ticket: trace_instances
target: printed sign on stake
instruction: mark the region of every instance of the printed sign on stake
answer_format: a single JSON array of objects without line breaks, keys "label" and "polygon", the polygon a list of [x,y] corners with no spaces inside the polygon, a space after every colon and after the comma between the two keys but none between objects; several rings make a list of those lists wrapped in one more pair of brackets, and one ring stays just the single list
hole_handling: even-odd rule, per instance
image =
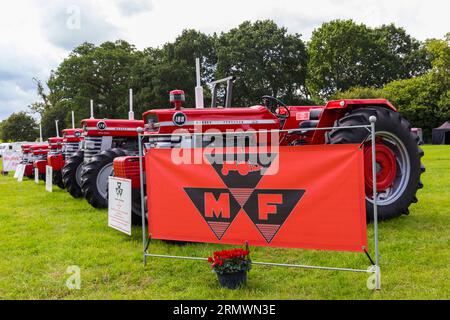
[{"label": "printed sign on stake", "polygon": [[24,165],[20,164],[16,167],[14,175],[14,179],[17,179],[22,166]]},{"label": "printed sign on stake", "polygon": [[53,169],[52,167],[47,165],[46,168],[46,189],[48,192],[52,192],[53,182],[52,184]]},{"label": "printed sign on stake", "polygon": [[18,174],[17,178],[19,182],[22,182],[23,180],[23,178],[25,170],[25,165],[21,165],[19,169],[18,170]]},{"label": "printed sign on stake", "polygon": [[131,180],[113,177],[109,177],[108,186],[108,226],[119,231],[131,236]]}]

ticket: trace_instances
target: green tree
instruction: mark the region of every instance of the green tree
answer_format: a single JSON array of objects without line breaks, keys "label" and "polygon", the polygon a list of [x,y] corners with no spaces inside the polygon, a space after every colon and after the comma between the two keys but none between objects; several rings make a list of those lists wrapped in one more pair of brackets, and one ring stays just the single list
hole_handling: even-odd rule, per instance
[{"label": "green tree", "polygon": [[19,113],[14,113],[8,118],[2,122],[0,134],[0,139],[4,141],[34,141],[37,139],[38,133],[37,125],[35,121],[31,116],[24,112],[17,112]]},{"label": "green tree", "polygon": [[218,38],[216,47],[218,59],[216,77],[219,78],[231,75],[237,76],[233,93],[233,105],[248,106],[259,102],[262,95],[270,95],[282,98],[289,103],[293,103],[306,97],[305,85],[306,75],[307,56],[306,47],[299,34],[288,34],[286,28],[278,27],[276,23],[270,20],[252,22],[247,21],[226,33],[222,33]]},{"label": "green tree", "polygon": [[122,40],[114,42],[106,42],[98,46],[86,42],[74,49],[52,74],[47,84],[50,91],[48,98],[50,106],[47,102],[47,108],[53,108],[59,103],[68,101],[71,105],[76,107],[77,118],[89,116],[89,102],[92,98],[95,103],[95,116],[99,118],[119,118],[127,116],[128,106],[128,91],[132,82],[132,70],[139,56],[134,46]]},{"label": "green tree", "polygon": [[408,79],[399,80],[393,81],[387,84],[382,88],[364,87],[355,87],[345,91],[334,94],[333,99],[356,98],[385,98],[391,101],[404,116],[411,122],[413,126],[422,128],[425,136],[428,140],[432,129],[450,118],[450,34],[448,34],[445,40],[432,39],[425,41],[425,46],[426,54],[433,68],[425,74]]},{"label": "green tree", "polygon": [[334,100],[345,99],[372,99],[385,98],[385,93],[382,89],[371,87],[353,87],[348,90],[344,91],[345,92],[340,91],[334,94],[334,95],[330,98]]},{"label": "green tree", "polygon": [[357,24],[351,20],[335,20],[324,24],[314,31],[311,40],[308,45],[308,50],[310,58],[308,68],[308,86],[310,90],[322,98],[328,98],[338,91],[344,91],[354,87],[373,87],[380,88],[385,84],[394,80],[409,78],[426,72],[430,67],[425,50],[419,42],[408,35],[404,30],[393,25],[384,25],[378,28],[372,29],[362,24]]},{"label": "green tree", "polygon": [[[185,91],[186,97],[186,106],[191,107],[195,106],[195,94],[194,89],[196,85],[196,81],[195,58],[201,58],[201,78],[203,85],[212,80],[216,62],[215,47],[214,49],[215,38],[194,30],[184,30],[180,36],[172,43],[167,43],[161,48],[148,48],[141,54],[140,58],[133,71],[134,77],[134,83],[133,87],[137,88],[136,97],[137,111],[142,112],[154,108],[165,108],[170,107],[169,102],[169,91],[176,89],[181,89]],[[208,99],[208,91],[206,90],[205,95]]]}]

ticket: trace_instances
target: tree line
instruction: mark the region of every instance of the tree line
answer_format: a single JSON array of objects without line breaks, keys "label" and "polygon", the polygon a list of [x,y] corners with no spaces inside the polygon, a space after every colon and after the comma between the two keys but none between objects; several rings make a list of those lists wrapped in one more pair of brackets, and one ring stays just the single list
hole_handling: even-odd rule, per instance
[{"label": "tree line", "polygon": [[[450,33],[443,39],[432,39],[422,42],[412,37],[403,29],[391,24],[373,28],[347,20],[336,20],[324,23],[312,33],[310,41],[303,41],[300,34],[292,33],[270,20],[251,22],[246,21],[230,31],[210,35],[194,30],[185,30],[175,40],[160,47],[137,50],[135,46],[122,40],[100,44],[83,43],[74,49],[45,82],[37,81],[37,89],[41,100],[30,105],[30,112],[40,114],[45,138],[54,135],[54,120],[59,119],[61,129],[70,126],[70,111],[74,110],[78,120],[89,116],[89,100],[95,100],[95,116],[99,118],[126,118],[128,109],[128,88],[133,88],[135,93],[134,100],[136,115],[149,109],[170,107],[167,94],[173,89],[183,89],[186,93],[186,106],[194,106],[195,68],[195,58],[201,58],[203,84],[230,75],[237,76],[233,93],[233,106],[249,106],[259,103],[262,95],[276,96],[290,105],[321,105],[330,99],[345,98],[388,98],[415,126],[422,127],[427,135],[432,127],[450,118]],[[0,134],[1,139],[9,138],[8,120],[4,121]],[[205,90],[206,106],[210,99],[209,91]]]}]

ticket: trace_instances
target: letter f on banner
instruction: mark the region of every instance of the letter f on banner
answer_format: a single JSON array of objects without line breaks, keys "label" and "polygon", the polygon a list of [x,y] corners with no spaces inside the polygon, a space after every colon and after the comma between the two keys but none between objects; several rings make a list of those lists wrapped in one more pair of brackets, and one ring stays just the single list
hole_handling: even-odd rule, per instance
[{"label": "letter f on banner", "polygon": [[258,194],[259,212],[259,220],[268,220],[269,214],[277,214],[277,205],[281,205],[283,202],[283,198],[282,194]]}]

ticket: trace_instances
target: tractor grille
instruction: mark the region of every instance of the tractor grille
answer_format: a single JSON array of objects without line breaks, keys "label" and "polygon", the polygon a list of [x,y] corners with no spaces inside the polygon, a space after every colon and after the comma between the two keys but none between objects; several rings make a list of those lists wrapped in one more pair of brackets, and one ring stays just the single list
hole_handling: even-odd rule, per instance
[{"label": "tractor grille", "polygon": [[66,142],[64,146],[64,150],[63,152],[66,159],[70,158],[72,156],[79,150],[80,146],[80,142]]},{"label": "tractor grille", "polygon": [[102,137],[85,137],[85,140],[84,161],[86,163],[90,161],[92,157],[101,152],[102,142]]}]

